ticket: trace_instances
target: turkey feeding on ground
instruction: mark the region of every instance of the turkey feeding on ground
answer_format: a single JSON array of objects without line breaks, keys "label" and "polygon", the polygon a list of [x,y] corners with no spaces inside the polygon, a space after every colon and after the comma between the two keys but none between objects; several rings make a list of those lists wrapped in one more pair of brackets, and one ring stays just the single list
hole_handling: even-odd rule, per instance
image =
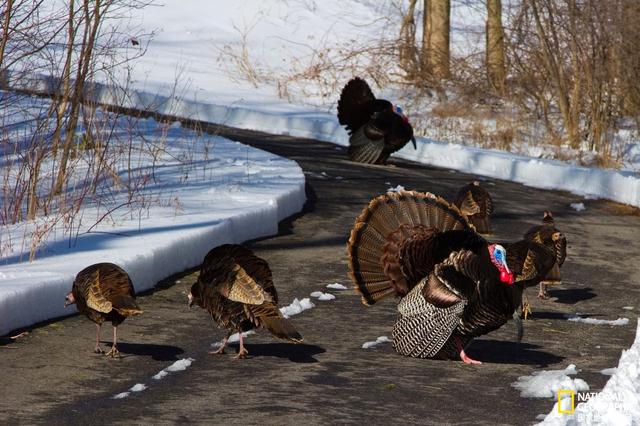
[{"label": "turkey feeding on ground", "polygon": [[117,327],[128,317],[138,315],[143,312],[137,304],[135,298],[135,292],[129,275],[120,267],[111,263],[100,263],[89,266],[78,273],[73,284],[71,292],[67,294],[65,301],[65,307],[71,304],[76,304],[79,312],[86,316],[97,325],[94,353],[104,353],[100,346],[100,333],[103,322],[110,321],[113,326],[113,345],[106,355],[110,357],[120,356],[117,347]]},{"label": "turkey feeding on ground", "polygon": [[561,275],[560,270],[566,258],[566,254],[567,242],[566,237],[561,231],[556,228],[553,216],[550,211],[545,211],[543,215],[542,224],[531,227],[525,234],[524,238],[544,245],[550,249],[555,255],[556,262],[546,278],[540,282],[540,289],[538,294],[538,298],[545,299],[549,297],[546,290],[546,285],[557,285],[561,283]]},{"label": "turkey feeding on ground", "polygon": [[488,242],[473,230],[457,207],[434,194],[411,191],[401,191],[379,196],[371,201],[356,220],[347,245],[350,276],[365,305],[371,305],[388,296],[395,296],[401,298],[397,306],[398,316],[392,331],[394,348],[402,355],[424,358],[459,358],[466,363],[479,363],[466,355],[465,349],[474,337],[480,336],[499,328],[511,318],[517,319],[518,337],[522,335],[520,316],[514,314],[522,299],[522,284],[514,282],[514,276],[507,265],[508,255],[502,246]]},{"label": "turkey feeding on ground", "polygon": [[255,328],[266,328],[276,337],[298,344],[304,340],[288,319],[283,316],[277,305],[278,298],[268,263],[243,246],[232,244],[226,244],[213,249],[207,254],[202,264],[199,277],[192,287],[188,296],[190,307],[195,304],[208,311],[219,326],[226,329],[227,333],[220,348],[216,351],[210,353],[222,354],[232,333],[239,333],[240,348],[236,358],[243,358],[249,353],[244,346],[242,333]]},{"label": "turkey feeding on ground", "polygon": [[490,217],[493,212],[493,204],[492,199],[488,191],[480,185],[480,181],[473,181],[459,190],[454,203],[467,218],[479,234],[491,234],[491,226]]},{"label": "turkey feeding on ground", "polygon": [[367,83],[363,79],[356,77],[348,82],[343,89],[337,106],[339,123],[345,126],[349,134],[349,144],[348,153],[351,161],[373,164],[385,164],[390,155],[404,147],[411,140],[415,149],[416,143],[413,133],[413,129],[400,107],[382,99],[376,99]]}]

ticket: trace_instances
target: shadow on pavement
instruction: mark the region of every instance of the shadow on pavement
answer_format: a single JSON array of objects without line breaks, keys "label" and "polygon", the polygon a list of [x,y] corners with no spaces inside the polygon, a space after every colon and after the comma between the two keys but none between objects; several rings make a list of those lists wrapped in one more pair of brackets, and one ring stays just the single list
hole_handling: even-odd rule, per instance
[{"label": "shadow on pavement", "polygon": [[[130,343],[118,342],[117,346],[122,356],[132,355],[143,356],[148,356],[157,361],[175,361],[179,359],[177,355],[184,353],[184,350],[178,347],[169,345],[148,344],[136,343]],[[101,343],[111,345],[111,341],[101,341]]]},{"label": "shadow on pavement", "polygon": [[502,341],[487,339],[475,339],[469,347],[468,355],[485,363],[510,364],[546,366],[562,361],[564,357],[540,350],[541,346],[527,343],[520,343],[508,341]]},{"label": "shadow on pavement", "polygon": [[[288,359],[293,362],[300,363],[315,363],[319,361],[313,356],[319,354],[326,352],[325,349],[315,345],[303,344],[279,343],[271,343],[269,344],[245,344],[246,349],[249,351],[249,357],[265,357],[269,356]],[[229,346],[236,349],[233,350],[237,351],[237,344],[233,344]]]},{"label": "shadow on pavement", "polygon": [[553,290],[549,289],[548,293],[550,297],[556,298],[555,302],[565,304],[575,304],[581,301],[588,300],[596,297],[598,295],[592,291],[592,288],[574,288],[570,289],[561,289]]}]

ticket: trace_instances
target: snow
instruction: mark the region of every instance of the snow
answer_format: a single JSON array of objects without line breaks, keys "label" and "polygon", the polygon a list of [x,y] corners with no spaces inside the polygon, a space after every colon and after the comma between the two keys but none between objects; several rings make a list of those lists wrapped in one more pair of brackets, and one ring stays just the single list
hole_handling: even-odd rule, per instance
[{"label": "snow", "polygon": [[609,368],[601,370],[600,373],[604,375],[610,376],[614,374],[617,370],[617,368],[615,367],[611,368]]},{"label": "snow", "polygon": [[116,394],[111,398],[116,399],[122,399],[127,397],[133,392],[140,392],[147,389],[147,385],[140,383],[138,383],[129,389],[128,391]]},{"label": "snow", "polygon": [[[143,119],[135,123],[134,148],[163,139],[162,153],[153,157],[141,149],[135,160],[136,172],[146,176],[153,174],[153,179],[136,194],[137,204],[126,205],[129,195],[127,188],[109,187],[104,190],[108,197],[96,198],[88,196],[74,224],[77,228],[72,235],[65,232],[63,220],[54,226],[37,251],[34,262],[28,263],[30,247],[37,241],[36,229],[56,218],[43,217],[34,222],[21,222],[0,226],[0,336],[15,329],[76,312],[75,307],[63,308],[64,297],[70,291],[76,274],[87,266],[99,262],[113,262],[122,267],[131,277],[136,292],[148,290],[165,277],[200,264],[205,254],[214,247],[226,243],[240,243],[247,240],[277,233],[279,221],[301,210],[305,200],[305,179],[300,167],[293,161],[217,136],[197,134],[179,126],[167,126],[150,119]],[[122,118],[114,130],[118,132],[133,124]],[[118,163],[125,182],[128,165]],[[110,208],[115,208],[105,221],[98,221]],[[79,167],[73,172],[82,175],[84,169]],[[45,163],[42,169],[53,168],[51,164]]]},{"label": "snow", "polygon": [[[603,389],[594,397],[583,403],[576,403],[574,414],[559,414],[557,402],[541,424],[554,426],[569,425],[590,425],[594,424],[615,426],[626,425],[630,426],[640,424],[640,322],[638,322],[635,341],[629,350],[623,350],[617,367]],[[569,400],[565,398],[563,402]]]},{"label": "snow", "polygon": [[510,386],[520,390],[520,397],[541,398],[556,398],[559,390],[589,391],[589,385],[582,379],[569,377],[569,375],[574,375],[578,373],[575,365],[571,364],[563,370],[546,370],[535,372],[529,376],[521,376]]},{"label": "snow", "polygon": [[391,187],[387,189],[387,192],[398,192],[403,191],[405,190],[404,186],[400,185],[395,186],[397,187]]},{"label": "snow", "polygon": [[386,336],[380,336],[374,341],[368,341],[364,343],[363,342],[362,349],[370,349],[384,343],[391,342],[391,340]]},{"label": "snow", "polygon": [[349,288],[344,285],[339,283],[331,283],[333,284],[328,284],[326,287],[330,289],[339,290],[346,290]]},{"label": "snow", "polygon": [[598,319],[594,318],[582,317],[578,314],[575,315],[571,314],[565,314],[565,318],[570,321],[577,322],[594,325],[604,325],[623,326],[629,324],[629,318],[619,318],[615,320],[608,320]]},{"label": "snow", "polygon": [[287,318],[294,316],[304,311],[315,307],[315,304],[308,298],[304,298],[300,300],[295,297],[293,301],[290,305],[279,308],[284,317]]},{"label": "snow", "polygon": [[310,296],[316,298],[321,301],[325,301],[332,300],[336,298],[335,295],[328,293],[324,293],[320,291],[315,291],[310,294]]},{"label": "snow", "polygon": [[635,308],[632,306],[625,306],[621,309],[628,310],[632,310]]},{"label": "snow", "polygon": [[585,210],[585,206],[584,203],[580,202],[581,203],[572,203],[571,202],[570,207],[578,212],[583,211]]},{"label": "snow", "polygon": [[176,361],[172,364],[159,372],[152,378],[156,380],[161,380],[169,374],[174,372],[187,370],[186,369],[196,360],[192,358],[184,358]]}]

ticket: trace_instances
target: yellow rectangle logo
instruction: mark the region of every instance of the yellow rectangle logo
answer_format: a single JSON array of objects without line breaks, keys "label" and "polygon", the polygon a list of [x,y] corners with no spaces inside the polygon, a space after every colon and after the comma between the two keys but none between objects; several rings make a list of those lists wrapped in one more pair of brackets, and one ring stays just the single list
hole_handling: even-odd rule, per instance
[{"label": "yellow rectangle logo", "polygon": [[[557,400],[558,398],[558,412],[561,414],[574,414],[575,410],[575,390],[570,390],[562,389],[558,391]],[[563,396],[568,396],[569,394],[571,398],[571,402],[570,409],[563,409],[562,404]]]}]

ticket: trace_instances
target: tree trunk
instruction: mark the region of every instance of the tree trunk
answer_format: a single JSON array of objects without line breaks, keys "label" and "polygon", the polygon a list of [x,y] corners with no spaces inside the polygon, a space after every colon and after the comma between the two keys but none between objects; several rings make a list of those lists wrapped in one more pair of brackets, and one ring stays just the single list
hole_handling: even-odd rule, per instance
[{"label": "tree trunk", "polygon": [[426,72],[438,78],[448,78],[450,74],[449,64],[450,54],[449,40],[450,22],[450,0],[425,0],[425,17],[423,23],[424,36],[423,43],[423,55],[425,59]]},{"label": "tree trunk", "polygon": [[399,62],[400,66],[409,76],[413,76],[416,71],[416,54],[415,31],[416,28],[414,16],[417,0],[409,0],[410,2],[408,9],[402,21],[400,30],[399,51]]},{"label": "tree trunk", "polygon": [[501,0],[487,0],[486,44],[486,68],[490,86],[500,94],[504,94],[506,77],[504,43],[504,34],[501,17],[502,13]]}]

